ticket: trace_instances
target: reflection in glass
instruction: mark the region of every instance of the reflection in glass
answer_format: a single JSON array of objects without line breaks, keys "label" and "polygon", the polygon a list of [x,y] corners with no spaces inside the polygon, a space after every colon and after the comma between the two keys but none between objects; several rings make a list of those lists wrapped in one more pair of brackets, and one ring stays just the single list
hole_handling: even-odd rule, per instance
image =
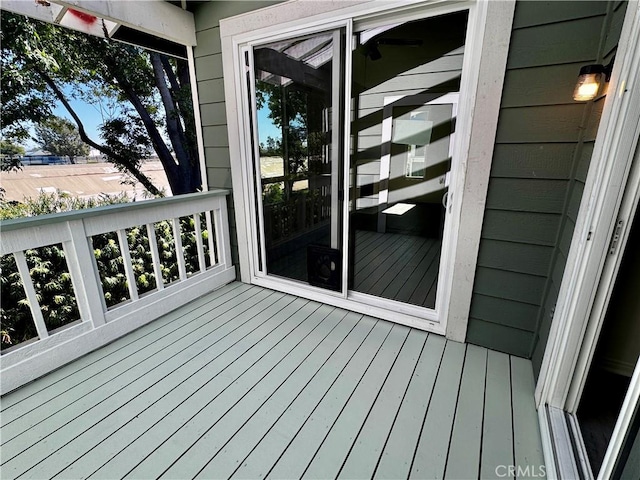
[{"label": "reflection in glass", "polygon": [[464,11],[432,18],[356,31],[358,44],[353,56],[352,87],[352,112],[350,178],[349,288],[355,291],[424,307],[435,308],[444,225],[446,217],[445,205],[452,160],[452,137],[454,133],[468,13]]},{"label": "reflection in glass", "polygon": [[[343,31],[334,31],[282,41],[254,48],[255,104],[259,156],[256,170],[259,174],[259,192],[262,202],[262,227],[264,236],[266,272],[300,281],[311,281],[309,253],[316,246],[330,249],[329,255],[340,255],[341,229],[339,201],[341,138],[338,126],[342,120],[340,116],[343,51]],[[326,277],[327,264],[331,278],[341,275],[335,257],[318,266]]]}]

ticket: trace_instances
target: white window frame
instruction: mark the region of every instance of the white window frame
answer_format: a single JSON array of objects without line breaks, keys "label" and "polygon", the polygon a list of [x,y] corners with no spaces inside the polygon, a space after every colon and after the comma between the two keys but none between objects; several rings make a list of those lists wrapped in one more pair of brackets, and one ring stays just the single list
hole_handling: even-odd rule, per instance
[{"label": "white window frame", "polygon": [[[575,415],[605,315],[628,235],[628,231],[640,198],[640,108],[640,3],[636,0],[628,3],[614,66],[575,229],[536,389],[536,397],[548,478],[571,478],[581,470],[588,475],[590,471],[584,453],[579,451],[577,459],[572,452],[571,437],[580,434]],[[640,400],[640,362],[636,368],[598,477],[604,479],[611,476],[635,407]],[[608,249],[616,223],[623,220],[624,227],[617,250],[611,254]],[[569,424],[564,419],[568,412]]]},{"label": "white window frame", "polygon": [[[458,341],[465,340],[490,170],[515,4],[515,0],[496,2],[476,1],[410,0],[383,2],[362,1],[346,2],[311,2],[294,0],[220,21],[220,28],[222,44],[225,92],[240,265],[240,276],[243,281],[286,290],[293,294],[441,334]],[[423,308],[405,305],[398,311],[388,310],[384,299],[361,298],[355,292],[345,299],[343,294],[336,294],[282,279],[272,283],[272,278],[256,278],[254,265],[251,206],[252,179],[243,160],[248,158],[243,121],[243,103],[246,99],[241,92],[241,47],[252,42],[304,34],[357,20],[359,25],[370,21],[372,26],[402,18],[404,22],[412,15],[416,19],[469,8],[469,20],[461,89],[465,94],[460,103],[460,115],[470,120],[457,125],[463,167],[459,175],[452,179],[451,191],[460,192],[460,198],[453,199],[451,215],[454,224],[450,241],[455,245],[456,257],[441,288],[450,288],[456,284],[455,299],[451,294],[439,314],[441,322],[424,317]],[[351,70],[348,60],[345,70]]]}]

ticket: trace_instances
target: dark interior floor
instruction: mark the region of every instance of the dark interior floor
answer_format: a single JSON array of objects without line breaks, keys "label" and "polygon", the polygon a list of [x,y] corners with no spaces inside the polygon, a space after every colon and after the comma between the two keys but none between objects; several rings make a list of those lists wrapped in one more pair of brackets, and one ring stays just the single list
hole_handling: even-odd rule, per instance
[{"label": "dark interior floor", "polygon": [[615,426],[626,393],[629,385],[630,378],[600,369],[594,368],[589,376],[577,414],[583,438],[593,473],[596,475],[600,468]]}]

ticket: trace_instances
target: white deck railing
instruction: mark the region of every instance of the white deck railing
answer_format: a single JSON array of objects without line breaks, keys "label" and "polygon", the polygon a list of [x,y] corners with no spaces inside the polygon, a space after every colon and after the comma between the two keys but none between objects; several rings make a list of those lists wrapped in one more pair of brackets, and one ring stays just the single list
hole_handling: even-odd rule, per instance
[{"label": "white deck railing", "polygon": [[[235,279],[235,271],[231,260],[226,199],[227,191],[213,191],[29,218],[2,221],[2,238],[0,249],[2,255],[13,255],[20,275],[37,334],[35,338],[4,351],[1,359],[0,394],[6,393],[95,349],[106,344],[218,287]],[[80,319],[55,330],[48,330],[25,256],[26,250],[62,244]],[[111,307],[107,306],[92,242],[93,237],[102,234],[117,235],[129,299]],[[156,285],[154,289],[145,293],[138,292],[127,236],[127,228],[146,226]],[[156,240],[155,224],[168,220],[172,226],[179,277],[170,283],[163,283],[162,264]],[[181,218],[192,216],[194,220],[192,234],[195,238],[198,272],[188,272],[181,241]],[[205,225],[209,235],[203,240],[201,223]]]}]

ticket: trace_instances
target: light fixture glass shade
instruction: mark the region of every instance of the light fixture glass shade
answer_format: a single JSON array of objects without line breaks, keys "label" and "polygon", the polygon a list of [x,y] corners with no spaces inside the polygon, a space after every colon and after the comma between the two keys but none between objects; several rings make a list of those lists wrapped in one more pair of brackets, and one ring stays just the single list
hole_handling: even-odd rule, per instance
[{"label": "light fixture glass shade", "polygon": [[597,96],[604,73],[604,67],[601,65],[589,65],[581,68],[579,76],[573,95],[573,99],[576,101],[588,101],[593,99]]}]

